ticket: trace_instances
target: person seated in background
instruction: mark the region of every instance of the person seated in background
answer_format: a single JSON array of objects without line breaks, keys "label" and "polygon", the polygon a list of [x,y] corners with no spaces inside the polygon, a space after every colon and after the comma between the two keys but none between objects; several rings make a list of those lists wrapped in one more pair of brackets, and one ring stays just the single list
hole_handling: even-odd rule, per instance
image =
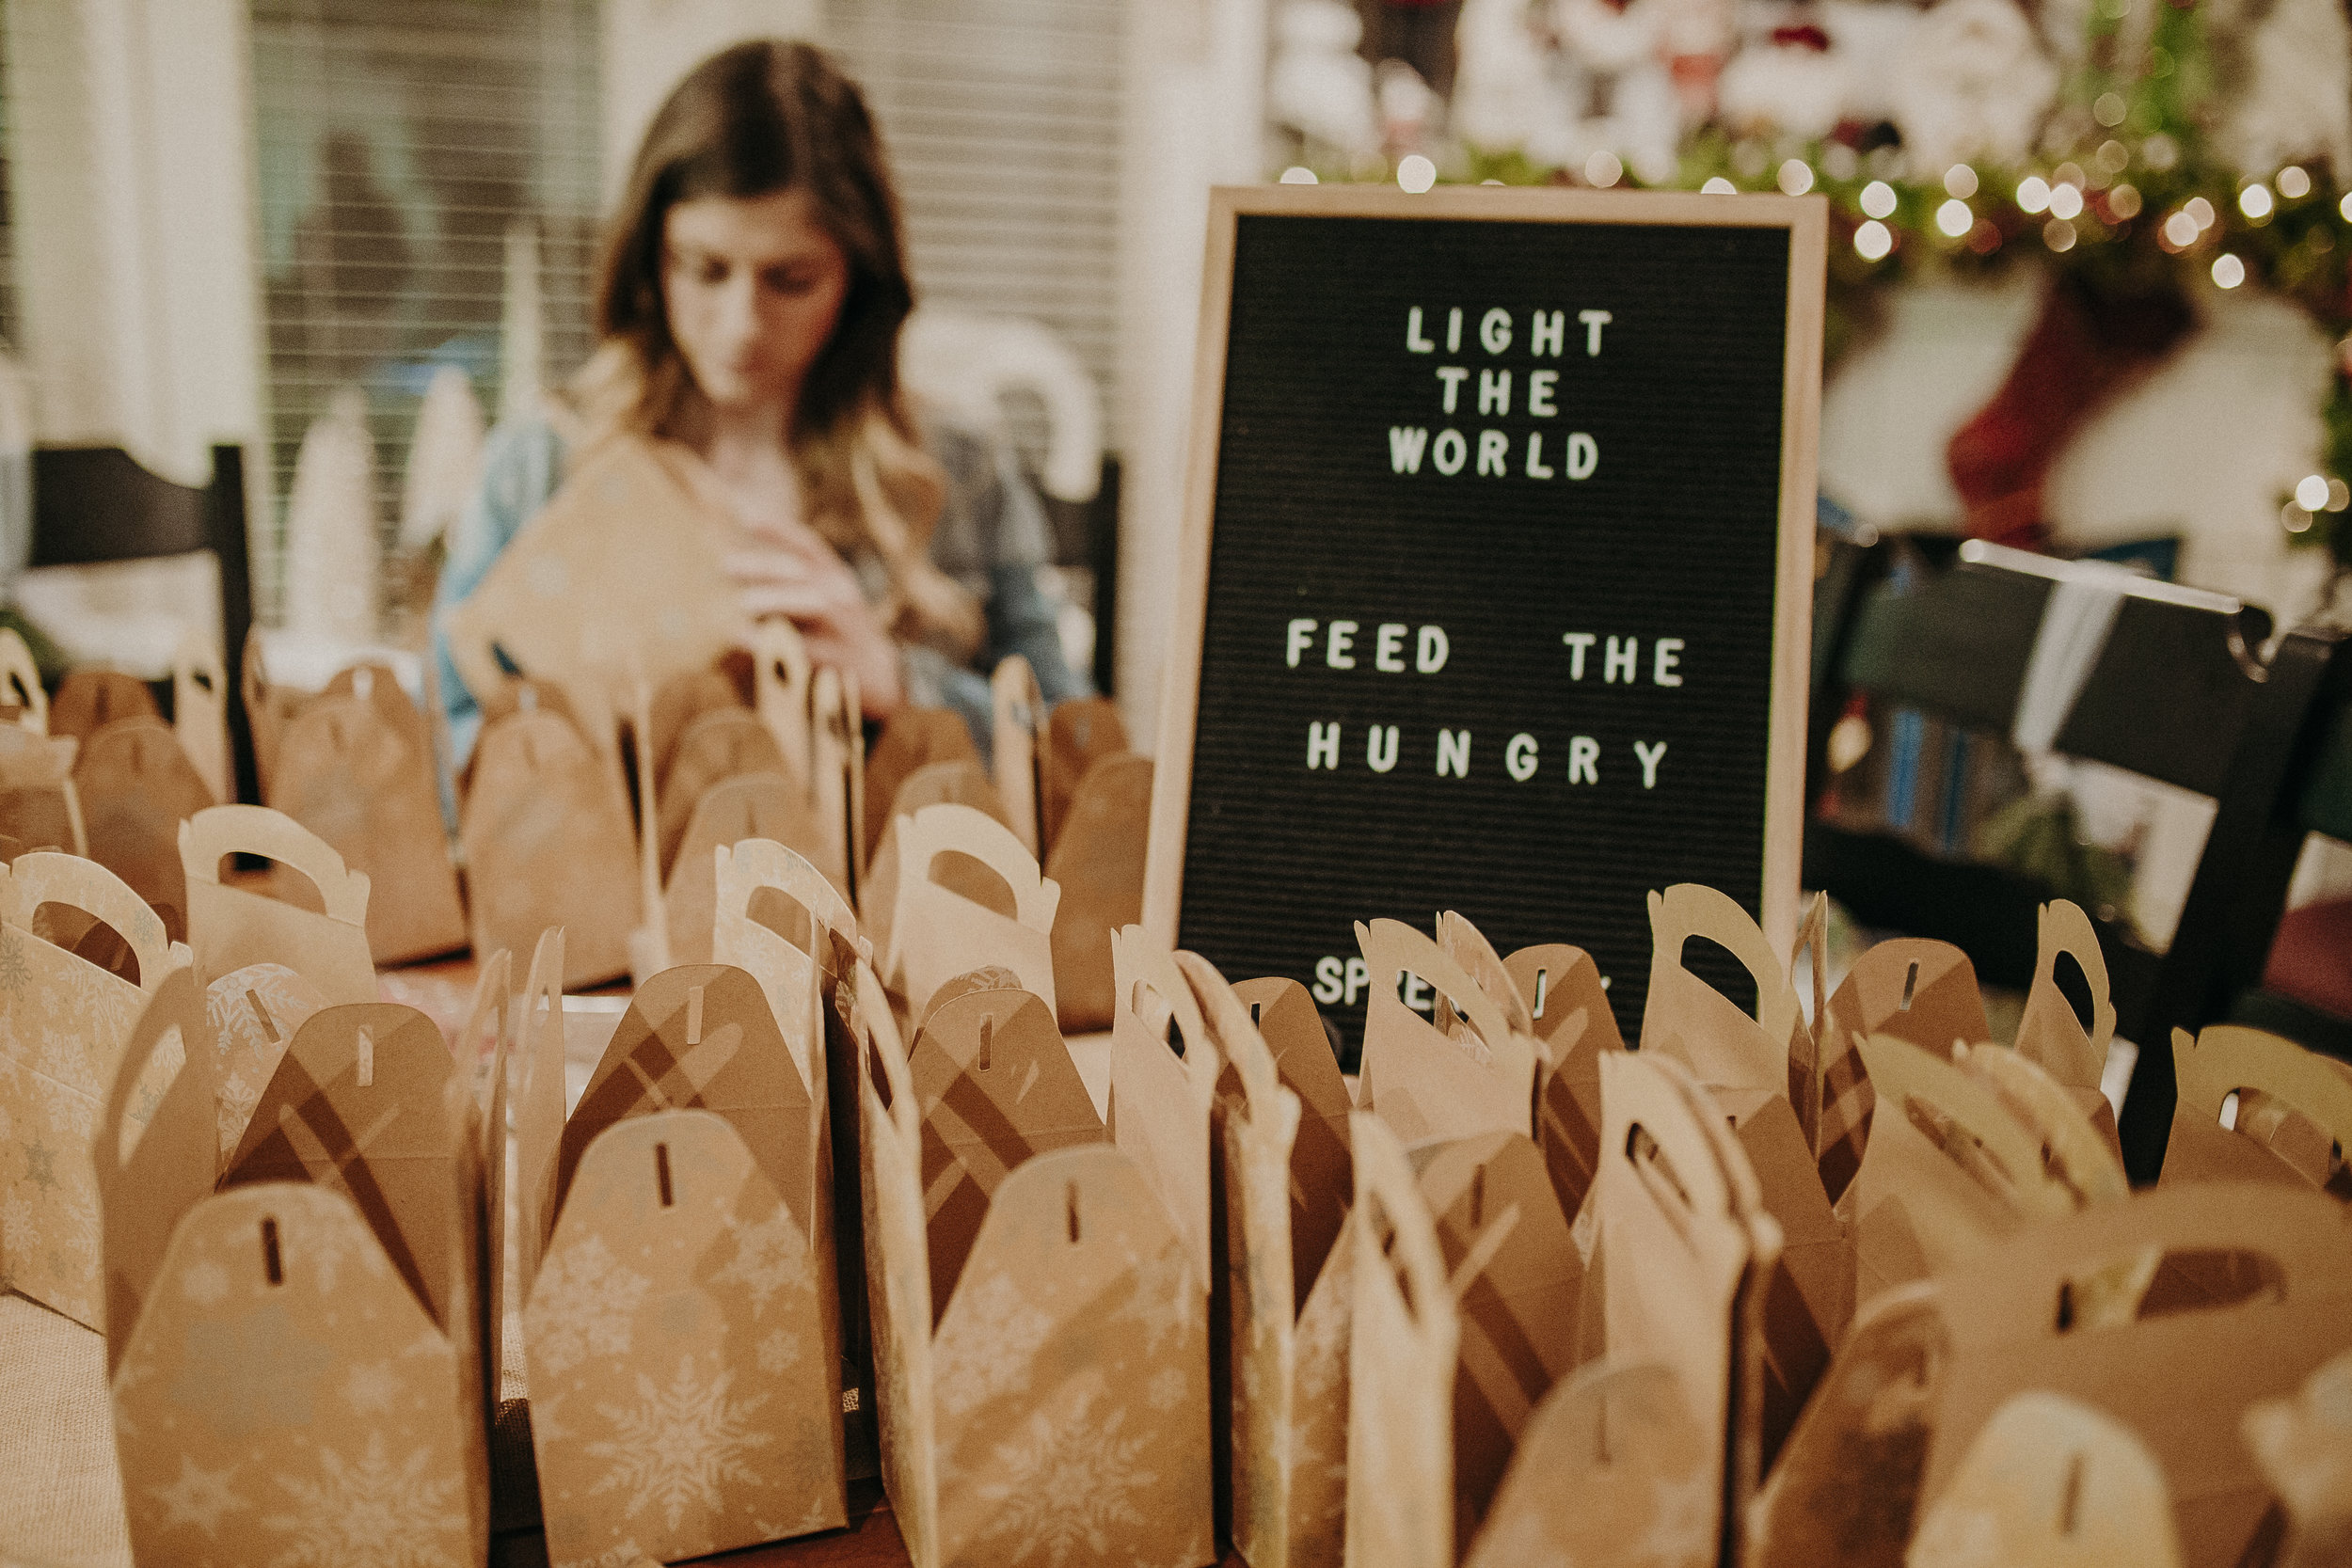
[{"label": "person seated in background", "polygon": [[990,733],[988,671],[1009,654],[1026,657],[1049,704],[1086,690],[1062,656],[1054,607],[1039,586],[1049,537],[1041,504],[1003,445],[918,416],[898,381],[898,333],[914,304],[896,193],[877,132],[856,86],[808,45],[761,40],[734,46],[703,62],[675,87],[649,127],[605,242],[595,303],[600,347],[542,418],[503,422],[489,437],[479,491],[457,528],[435,599],[435,647],[456,764],[469,755],[482,714],[449,657],[445,623],[560,485],[570,456],[611,439],[668,442],[702,499],[735,526],[726,566],[749,617],[788,616],[816,659],[854,674],[866,718],[881,719],[908,703],[959,710],[985,752]]}]

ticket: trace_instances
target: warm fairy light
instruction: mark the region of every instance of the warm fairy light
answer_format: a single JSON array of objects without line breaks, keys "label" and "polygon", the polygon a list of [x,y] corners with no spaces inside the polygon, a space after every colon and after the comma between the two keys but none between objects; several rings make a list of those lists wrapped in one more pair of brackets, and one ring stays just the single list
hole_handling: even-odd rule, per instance
[{"label": "warm fairy light", "polygon": [[2076,242],[2076,233],[2073,225],[2065,220],[2053,218],[2044,226],[2043,236],[2045,244],[2052,251],[2061,253],[2071,249]]},{"label": "warm fairy light", "polygon": [[1877,261],[1889,255],[1894,245],[1891,231],[1883,222],[1873,219],[1864,223],[1858,227],[1853,237],[1854,248],[1865,261]]},{"label": "warm fairy light", "polygon": [[1406,156],[1398,163],[1395,179],[1402,189],[1414,194],[1425,193],[1434,186],[1437,171],[1434,163],[1424,155],[1414,153]]},{"label": "warm fairy light", "polygon": [[2119,140],[2109,139],[2097,150],[2094,159],[2102,168],[2110,174],[2121,173],[2128,166],[2130,156],[2129,150]]},{"label": "warm fairy light", "polygon": [[2122,183],[2110,190],[2107,196],[2108,210],[2117,220],[2128,220],[2137,215],[2143,208],[2143,198],[2136,187],[2128,183]]},{"label": "warm fairy light", "polygon": [[2176,248],[2185,248],[2195,243],[2201,231],[2196,220],[2185,212],[2177,211],[2166,218],[2162,231],[2163,237]]},{"label": "warm fairy light", "polygon": [[1781,165],[1777,172],[1777,183],[1784,193],[1790,196],[1801,196],[1810,191],[1814,182],[1813,169],[1803,159],[1789,158]]},{"label": "warm fairy light", "polygon": [[1964,199],[1973,197],[1979,189],[1979,179],[1974,169],[1964,163],[1952,165],[1946,172],[1943,182],[1947,194],[1952,198]]},{"label": "warm fairy light", "polygon": [[1937,226],[1946,236],[1957,239],[1968,233],[1974,224],[1974,214],[1966,202],[1957,198],[1947,201],[1938,208],[1936,215]]},{"label": "warm fairy light", "polygon": [[2312,522],[2312,516],[2311,513],[2290,501],[2281,510],[2281,523],[2287,532],[2299,534],[2309,530]]},{"label": "warm fairy light", "polygon": [[2275,182],[2279,193],[2291,199],[2299,199],[2309,195],[2312,188],[2312,182],[2308,172],[2296,166],[2288,166],[2278,172]]},{"label": "warm fairy light", "polygon": [[1617,154],[1602,149],[1591,154],[1584,163],[1584,175],[1588,183],[1596,187],[1605,188],[1614,186],[1623,176],[1624,166]]},{"label": "warm fairy light", "polygon": [[1319,182],[1316,174],[1311,169],[1301,166],[1294,166],[1284,169],[1279,177],[1279,183],[1297,185],[1311,185]]},{"label": "warm fairy light", "polygon": [[1860,194],[1859,204],[1863,212],[1871,219],[1883,219],[1892,215],[1897,209],[1898,198],[1892,186],[1885,182],[1873,180]]},{"label": "warm fairy light", "polygon": [[2296,503],[2305,511],[2316,513],[2326,508],[2328,499],[2328,482],[2324,475],[2313,474],[2305,476],[2296,485],[2294,492]]},{"label": "warm fairy light", "polygon": [[1718,194],[1726,195],[1737,194],[1737,187],[1727,178],[1716,176],[1708,179],[1701,187],[1702,194]]},{"label": "warm fairy light", "polygon": [[2242,261],[2233,254],[2224,253],[2214,261],[2211,272],[2214,282],[2222,289],[2234,289],[2245,281],[2246,269]]},{"label": "warm fairy light", "polygon": [[2048,203],[2048,210],[2054,217],[2070,221],[2079,215],[2084,209],[2084,198],[2080,187],[2071,183],[2060,183],[2051,189]]},{"label": "warm fairy light", "polygon": [[2242,212],[2249,220],[2260,221],[2267,218],[2273,212],[2274,202],[2271,191],[2265,184],[2255,182],[2248,185],[2239,193],[2238,203]]},{"label": "warm fairy light", "polygon": [[2331,477],[2328,480],[2328,495],[2325,509],[2331,513],[2341,513],[2352,506],[2352,487],[2340,478]]},{"label": "warm fairy light", "polygon": [[2112,128],[2122,123],[2129,110],[2126,103],[2119,94],[2110,91],[2098,96],[2092,106],[2093,117],[2102,126]]},{"label": "warm fairy light", "polygon": [[2217,218],[2217,211],[2205,198],[2201,196],[2190,198],[2181,210],[2194,222],[2201,232],[2213,227]]},{"label": "warm fairy light", "polygon": [[2051,189],[2047,182],[2039,176],[2029,176],[2019,183],[2016,192],[2016,204],[2022,212],[2030,214],[2037,214],[2046,210],[2050,203]]}]

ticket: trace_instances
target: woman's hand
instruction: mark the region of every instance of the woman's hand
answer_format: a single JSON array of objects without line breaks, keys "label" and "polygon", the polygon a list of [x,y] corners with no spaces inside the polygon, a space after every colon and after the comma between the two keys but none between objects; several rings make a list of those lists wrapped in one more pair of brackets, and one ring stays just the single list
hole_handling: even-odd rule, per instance
[{"label": "woman's hand", "polygon": [[855,574],[822,538],[802,524],[786,530],[775,548],[731,553],[723,564],[739,589],[742,609],[753,620],[779,614],[791,620],[803,635],[813,661],[844,669],[856,676],[864,714],[879,718],[897,710],[904,702],[898,644],[866,600]]}]

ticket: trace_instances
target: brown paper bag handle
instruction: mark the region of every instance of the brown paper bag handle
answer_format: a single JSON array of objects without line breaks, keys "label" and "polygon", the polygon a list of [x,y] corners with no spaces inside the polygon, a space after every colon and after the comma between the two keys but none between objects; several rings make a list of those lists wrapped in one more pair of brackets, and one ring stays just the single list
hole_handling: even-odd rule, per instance
[{"label": "brown paper bag handle", "polygon": [[[1670,1057],[1635,1052],[1611,1052],[1600,1055],[1603,1103],[1607,1110],[1599,1159],[1603,1169],[1615,1164],[1645,1189],[1660,1195],[1662,1205],[1702,1223],[1726,1222],[1745,1229],[1744,1218],[1762,1210],[1761,1189],[1750,1162],[1730,1137],[1711,1101],[1683,1064]],[[1654,1153],[1668,1168],[1661,1174],[1645,1164]],[[1613,1139],[1608,1133],[1622,1116],[1626,1132]]]},{"label": "brown paper bag handle", "polygon": [[1475,925],[1454,911],[1441,911],[1438,923],[1438,945],[1457,962],[1484,994],[1495,1002],[1507,1030],[1531,1038],[1541,1049],[1529,1002],[1522,996],[1503,959]]},{"label": "brown paper bag handle", "polygon": [[[553,1213],[539,1212],[542,1201],[552,1205],[564,1128],[566,1117],[563,993],[565,933],[562,926],[544,928],[538,940],[514,1020],[515,1045],[521,1058],[521,1088],[515,1113],[519,1214],[523,1224],[517,1250],[522,1295],[528,1300],[543,1248],[551,1237]],[[548,1008],[544,1022],[537,1022],[542,1004]]]},{"label": "brown paper bag handle", "polygon": [[[859,935],[856,917],[833,883],[800,853],[772,840],[755,838],[717,847],[717,923],[750,922],[750,904],[760,888],[773,889],[797,904],[809,914],[820,931],[849,936],[865,950],[871,944]],[[822,964],[823,953],[809,955]]]},{"label": "brown paper bag handle", "polygon": [[1024,657],[1014,653],[998,661],[991,676],[994,774],[998,792],[1021,841],[1033,856],[1042,860],[1038,765],[1046,721],[1045,704],[1034,670]]},{"label": "brown paper bag handle", "polygon": [[221,859],[230,853],[255,854],[281,863],[308,877],[318,890],[327,916],[353,925],[365,924],[370,881],[364,873],[347,869],[341,856],[326,843],[284,814],[266,807],[244,804],[222,804],[199,813],[181,823],[180,847],[184,875],[191,880],[218,885]]},{"label": "brown paper bag handle", "polygon": [[7,918],[28,930],[39,908],[51,903],[71,907],[107,925],[132,948],[139,967],[139,988],[152,995],[170,968],[188,962],[188,949],[167,942],[164,926],[151,908],[115,874],[94,861],[49,850],[21,854],[12,864],[0,870],[16,902]]},{"label": "brown paper bag handle", "polygon": [[788,619],[769,616],[753,624],[747,640],[754,665],[754,711],[773,736],[788,767],[795,789],[808,789],[813,769],[810,721],[812,660],[802,634]]},{"label": "brown paper bag handle", "polygon": [[1039,864],[1013,832],[977,809],[952,802],[939,802],[899,819],[902,884],[930,882],[937,856],[951,850],[969,854],[1000,876],[1013,893],[1017,923],[1042,935],[1050,935],[1059,895],[1058,885],[1043,878]]},{"label": "brown paper bag handle", "polygon": [[226,729],[227,674],[221,650],[203,633],[190,626],[175,647],[172,668],[174,705],[173,734],[217,804],[234,800],[234,787],[228,771],[228,745]]},{"label": "brown paper bag handle", "polygon": [[[2054,899],[2039,911],[2037,964],[2016,1038],[2016,1048],[2063,1085],[2093,1088],[2099,1085],[2117,1022],[2117,1012],[2111,1001],[2109,975],[2094,927],[2083,911],[2070,900]],[[2087,979],[2092,1001],[2092,1024],[2087,1033],[2056,980],[2057,959],[2061,953],[2073,955]]]},{"label": "brown paper bag handle", "polygon": [[[812,682],[809,709],[810,760],[807,787],[821,816],[822,848],[830,863],[841,867],[843,895],[852,901],[859,897],[864,867],[858,864],[863,844],[863,731],[855,674],[830,665],[817,670]],[[827,779],[818,779],[818,772],[837,776],[842,798],[837,803],[828,800]]]},{"label": "brown paper bag handle", "polygon": [[[2010,1180],[2006,1193],[1987,1186],[1988,1195],[2007,1201],[2017,1212],[2048,1220],[2074,1214],[2079,1206],[2072,1190],[2045,1166],[2040,1138],[2003,1105],[1992,1086],[1930,1052],[1896,1037],[1876,1034],[1859,1040],[1856,1046],[1878,1098],[1877,1116],[1903,1115],[1906,1102],[1920,1101],[1948,1118],[1961,1133],[1988,1153]],[[1982,1184],[1984,1178],[1945,1150],[1944,1158]]]},{"label": "brown paper bag handle", "polygon": [[1967,1267],[1941,1277],[1948,1319],[1956,1326],[1979,1323],[2054,1339],[2064,1336],[2068,1288],[2107,1265],[2152,1250],[2251,1253],[2278,1266],[2280,1296],[2291,1301],[2322,1291],[2352,1292],[2352,1210],[2316,1190],[2249,1181],[2216,1181],[2141,1188],[2122,1203],[2101,1205],[1994,1240]]},{"label": "brown paper bag handle", "polygon": [[[1693,936],[1710,940],[1726,949],[1749,973],[1757,987],[1756,1017],[1768,1044],[1777,1056],[1778,1084],[1785,1088],[1786,1053],[1803,1017],[1795,991],[1771,943],[1754,919],[1729,895],[1703,884],[1682,883],[1647,895],[1654,947],[1648,994],[1661,996],[1674,974],[1689,974],[1681,963],[1686,942]],[[1691,983],[1706,984],[1690,975]]]},{"label": "brown paper bag handle", "polygon": [[887,1093],[887,1104],[883,1107],[907,1149],[919,1148],[920,1120],[906,1051],[900,1041],[886,990],[870,964],[861,959],[856,972],[851,1021],[870,1073],[871,1067],[880,1066]]},{"label": "brown paper bag handle", "polygon": [[1493,1072],[1526,1088],[1532,1104],[1534,1047],[1530,1039],[1512,1031],[1502,1008],[1467,970],[1431,938],[1403,922],[1384,918],[1355,925],[1359,945],[1372,973],[1372,983],[1392,995],[1409,972],[1443,995],[1457,1014],[1468,1020],[1490,1053]]},{"label": "brown paper bag handle", "polygon": [[1241,1086],[1248,1120],[1260,1127],[1289,1125],[1294,1132],[1301,1112],[1297,1095],[1280,1083],[1279,1070],[1263,1037],[1222,974],[1198,954],[1181,950],[1174,955],[1175,967],[1189,985],[1220,1060],[1233,1068]]},{"label": "brown paper bag handle", "polygon": [[2277,1099],[2317,1124],[2343,1150],[2352,1154],[2352,1079],[2294,1042],[2261,1030],[2239,1025],[2210,1025],[2193,1039],[2185,1030],[2175,1029],[2173,1042],[2179,1110],[2217,1125],[2226,1097],[2240,1090],[2255,1090]]},{"label": "brown paper bag handle", "polygon": [[[1422,1336],[1422,1352],[1451,1360],[1458,1329],[1453,1287],[1437,1238],[1436,1227],[1401,1140],[1375,1113],[1351,1112],[1356,1214],[1364,1221],[1357,1229],[1359,1280],[1392,1269],[1404,1291],[1407,1319]],[[1394,1240],[1386,1242],[1380,1234],[1384,1216]]]},{"label": "brown paper bag handle", "polygon": [[1197,997],[1172,954],[1135,925],[1111,932],[1115,994],[1115,1019],[1124,1017],[1142,1028],[1142,1016],[1136,1005],[1140,991],[1148,988],[1171,1008],[1184,1047],[1182,1060],[1187,1081],[1200,1105],[1209,1104],[1221,1065],[1216,1043],[1210,1034]]},{"label": "brown paper bag handle", "polygon": [[[217,1101],[213,1044],[202,993],[197,989],[192,968],[183,964],[169,971],[150,998],[123,1043],[92,1151],[103,1205],[119,1185],[128,1166],[122,1148],[123,1125],[135,1089],[166,1035],[176,1028],[181,1033],[184,1072],[194,1072],[207,1107]],[[217,1161],[216,1139],[205,1143],[208,1159]]]},{"label": "brown paper bag handle", "polygon": [[[49,699],[40,680],[37,665],[24,639],[11,627],[0,627],[0,701],[16,701],[23,710],[15,720],[16,725],[37,735],[48,736]],[[11,683],[17,689],[12,693],[8,689]]]}]

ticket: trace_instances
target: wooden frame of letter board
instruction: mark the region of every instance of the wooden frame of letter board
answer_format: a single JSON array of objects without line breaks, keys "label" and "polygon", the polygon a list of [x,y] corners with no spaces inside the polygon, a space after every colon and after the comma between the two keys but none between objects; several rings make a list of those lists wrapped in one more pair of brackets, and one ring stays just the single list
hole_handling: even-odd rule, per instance
[{"label": "wooden frame of letter board", "polygon": [[1180,584],[1164,676],[1142,922],[1159,942],[1175,945],[1181,911],[1223,406],[1238,218],[1246,214],[1554,223],[1779,228],[1789,233],[1777,560],[1760,926],[1777,951],[1791,948],[1797,928],[1821,372],[1827,212],[1821,197],[1445,186],[1419,195],[1388,186],[1266,185],[1212,190],[1185,481]]}]

